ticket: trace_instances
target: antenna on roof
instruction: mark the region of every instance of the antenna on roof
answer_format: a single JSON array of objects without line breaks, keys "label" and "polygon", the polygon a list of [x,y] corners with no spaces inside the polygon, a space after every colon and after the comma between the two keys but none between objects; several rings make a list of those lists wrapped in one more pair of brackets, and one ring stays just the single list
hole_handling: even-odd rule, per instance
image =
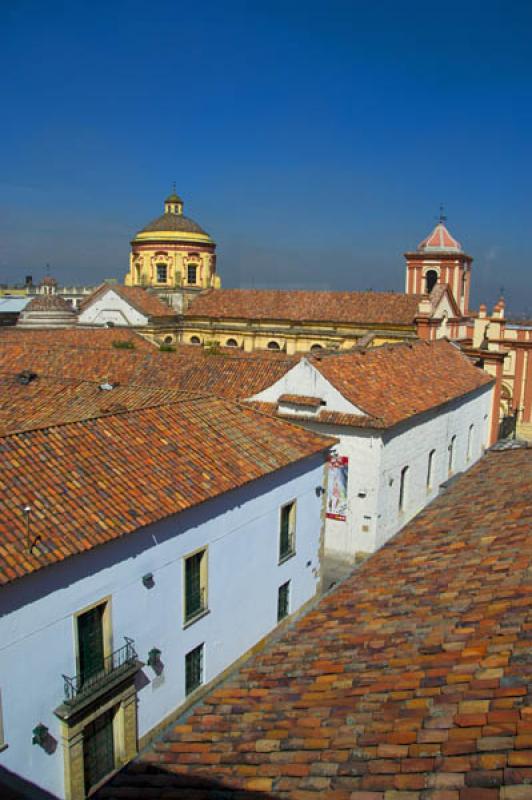
[{"label": "antenna on roof", "polygon": [[443,222],[447,221],[447,217],[444,212],[444,205],[440,203],[440,210],[438,220],[440,224],[445,223]]}]

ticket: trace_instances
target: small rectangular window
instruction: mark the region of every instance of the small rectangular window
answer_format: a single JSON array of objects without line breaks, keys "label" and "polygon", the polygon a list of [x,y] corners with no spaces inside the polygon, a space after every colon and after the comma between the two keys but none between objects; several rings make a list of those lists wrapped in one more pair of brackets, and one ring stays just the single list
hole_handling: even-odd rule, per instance
[{"label": "small rectangular window", "polygon": [[167,283],[167,264],[156,264],[156,275],[158,283]]},{"label": "small rectangular window", "polygon": [[203,614],[207,609],[207,550],[204,549],[191,555],[185,559],[184,565],[185,603],[184,611],[185,623],[189,622]]},{"label": "small rectangular window", "polygon": [[188,265],[187,270],[187,280],[188,284],[196,284],[197,282],[197,265]]},{"label": "small rectangular window", "polygon": [[290,580],[279,587],[278,592],[278,598],[277,617],[278,623],[287,616],[289,612],[290,586]]},{"label": "small rectangular window", "polygon": [[399,502],[399,511],[403,511],[405,507],[407,496],[407,478],[409,469],[406,465],[401,471],[400,479]]},{"label": "small rectangular window", "polygon": [[467,451],[467,461],[470,461],[472,457],[473,447],[473,442],[474,424],[470,424],[468,432]]},{"label": "small rectangular window", "polygon": [[203,655],[204,645],[202,644],[185,655],[185,691],[187,695],[191,693],[203,683]]},{"label": "small rectangular window", "polygon": [[429,452],[428,458],[427,475],[426,486],[427,490],[431,490],[433,483],[433,479],[434,459],[435,451],[434,449]]},{"label": "small rectangular window", "polygon": [[448,446],[448,472],[450,476],[453,473],[454,469],[455,456],[456,440],[456,435],[453,435]]},{"label": "small rectangular window", "polygon": [[295,538],[296,516],[296,502],[294,501],[281,508],[279,548],[279,561],[281,562],[295,554]]}]

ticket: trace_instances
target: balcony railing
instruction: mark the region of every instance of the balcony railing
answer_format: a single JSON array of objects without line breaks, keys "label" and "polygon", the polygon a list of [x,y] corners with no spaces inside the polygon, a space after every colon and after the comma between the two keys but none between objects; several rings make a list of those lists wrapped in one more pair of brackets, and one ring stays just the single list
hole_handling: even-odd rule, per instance
[{"label": "balcony railing", "polygon": [[100,689],[111,680],[119,676],[121,672],[126,672],[128,668],[135,665],[137,658],[133,640],[124,636],[125,643],[123,646],[104,658],[101,666],[93,671],[86,671],[73,677],[63,675],[65,696],[65,702],[73,703]]}]

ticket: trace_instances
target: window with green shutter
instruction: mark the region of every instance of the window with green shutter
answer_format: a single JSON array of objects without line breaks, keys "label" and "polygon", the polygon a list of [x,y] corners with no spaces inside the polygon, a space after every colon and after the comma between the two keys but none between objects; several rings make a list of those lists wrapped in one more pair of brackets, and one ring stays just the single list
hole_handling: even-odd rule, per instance
[{"label": "window with green shutter", "polygon": [[204,645],[202,644],[185,655],[185,691],[187,695],[191,693],[203,683],[203,655]]},{"label": "window with green shutter", "polygon": [[184,615],[186,624],[202,614],[207,610],[207,551],[205,549],[186,557],[184,566],[185,599],[185,606]]},{"label": "window with green shutter", "polygon": [[295,531],[296,505],[295,500],[281,508],[280,523],[279,556],[280,563],[295,554]]},{"label": "window with green shutter", "polygon": [[104,649],[103,626],[103,617],[105,609],[105,602],[77,616],[78,639],[79,671],[82,684],[98,675],[104,668]]},{"label": "window with green shutter", "polygon": [[289,602],[290,584],[290,580],[279,587],[278,594],[278,602],[277,617],[278,623],[287,616],[289,612]]}]

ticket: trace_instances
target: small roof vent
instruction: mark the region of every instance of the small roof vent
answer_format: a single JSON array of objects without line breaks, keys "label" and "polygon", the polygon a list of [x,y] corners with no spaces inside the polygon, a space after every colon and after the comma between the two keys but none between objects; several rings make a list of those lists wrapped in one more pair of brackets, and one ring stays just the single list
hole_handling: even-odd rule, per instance
[{"label": "small roof vent", "polygon": [[104,382],[100,384],[99,385],[99,390],[102,391],[110,391],[117,387],[119,383]]},{"label": "small roof vent", "polygon": [[27,385],[31,382],[37,378],[37,373],[30,370],[24,370],[16,375],[16,381],[21,385]]}]

